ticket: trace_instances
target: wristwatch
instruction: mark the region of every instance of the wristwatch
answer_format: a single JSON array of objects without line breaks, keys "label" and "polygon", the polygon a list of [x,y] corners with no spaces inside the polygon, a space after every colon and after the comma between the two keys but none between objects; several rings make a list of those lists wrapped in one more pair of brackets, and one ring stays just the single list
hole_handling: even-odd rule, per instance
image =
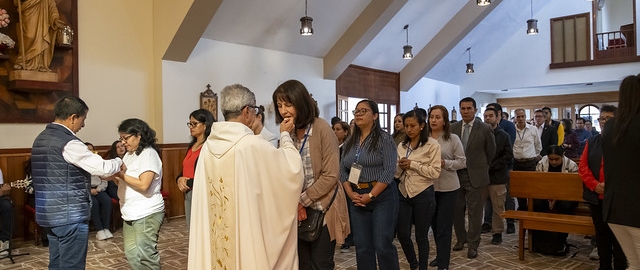
[{"label": "wristwatch", "polygon": [[375,197],[372,193],[368,193],[369,197],[370,197],[370,201],[375,201],[376,197],[376,195]]}]

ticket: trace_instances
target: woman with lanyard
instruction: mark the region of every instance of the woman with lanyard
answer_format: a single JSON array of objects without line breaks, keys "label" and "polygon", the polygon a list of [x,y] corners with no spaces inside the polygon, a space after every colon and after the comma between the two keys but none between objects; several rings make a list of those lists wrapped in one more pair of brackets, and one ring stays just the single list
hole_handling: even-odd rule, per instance
[{"label": "woman with lanyard", "polygon": [[342,245],[349,232],[349,220],[344,192],[338,182],[339,170],[339,152],[337,140],[330,125],[324,120],[319,117],[319,109],[303,84],[296,80],[289,80],[278,86],[272,95],[273,103],[277,104],[276,117],[276,124],[280,123],[286,118],[294,118],[295,130],[291,132],[294,143],[299,150],[303,164],[304,174],[302,193],[300,195],[298,207],[298,221],[307,219],[306,209],[310,208],[321,211],[327,209],[323,228],[318,239],[311,242],[298,239],[299,269],[335,269],[335,264],[333,259],[336,243]]},{"label": "woman with lanyard", "polygon": [[399,269],[398,254],[393,242],[398,213],[398,198],[397,185],[393,179],[397,158],[397,148],[390,134],[383,131],[380,125],[378,106],[376,102],[369,100],[363,100],[358,103],[354,111],[355,123],[353,134],[348,138],[343,147],[343,154],[340,165],[340,178],[347,194],[351,201],[349,205],[356,251],[356,258],[358,269],[376,269],[376,258],[380,269]]},{"label": "woman with lanyard", "polygon": [[[415,109],[403,115],[404,129],[406,133],[405,139],[397,146],[398,160],[395,175],[400,181],[399,186],[399,212],[396,230],[398,238],[411,269],[417,269],[426,270],[428,266],[429,245],[428,236],[429,229],[435,209],[434,179],[439,177],[441,169],[441,153],[440,146],[436,140],[429,137],[429,132],[426,123],[426,111],[422,109]],[[416,255],[411,237],[411,223],[415,224],[415,236],[418,247],[418,259]]]}]

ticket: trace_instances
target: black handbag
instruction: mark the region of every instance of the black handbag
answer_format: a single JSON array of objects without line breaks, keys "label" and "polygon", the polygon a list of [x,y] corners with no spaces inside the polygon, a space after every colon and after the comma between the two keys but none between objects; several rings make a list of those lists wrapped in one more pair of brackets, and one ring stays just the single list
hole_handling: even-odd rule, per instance
[{"label": "black handbag", "polygon": [[324,217],[326,212],[330,207],[336,196],[339,186],[337,186],[332,198],[328,206],[322,211],[306,207],[307,218],[299,223],[298,228],[298,235],[299,239],[308,242],[312,242],[318,239],[321,233],[324,221]]}]

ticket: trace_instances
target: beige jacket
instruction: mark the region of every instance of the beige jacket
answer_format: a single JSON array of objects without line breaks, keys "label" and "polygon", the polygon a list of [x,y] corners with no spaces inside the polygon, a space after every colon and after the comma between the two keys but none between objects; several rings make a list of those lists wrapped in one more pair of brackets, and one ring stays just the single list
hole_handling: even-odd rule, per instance
[{"label": "beige jacket", "polygon": [[336,244],[343,244],[346,237],[350,232],[350,227],[346,196],[342,186],[339,180],[339,149],[337,139],[330,125],[324,120],[320,118],[315,118],[313,125],[313,131],[308,140],[312,166],[314,174],[315,181],[306,191],[308,197],[314,202],[320,200],[324,209],[329,204],[337,186],[338,190],[335,199],[324,217],[330,234],[331,240],[336,240]]}]

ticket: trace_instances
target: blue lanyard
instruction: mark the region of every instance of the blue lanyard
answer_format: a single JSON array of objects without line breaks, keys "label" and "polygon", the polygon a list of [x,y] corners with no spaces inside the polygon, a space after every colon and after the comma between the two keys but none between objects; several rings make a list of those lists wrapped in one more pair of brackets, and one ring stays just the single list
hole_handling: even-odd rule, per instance
[{"label": "blue lanyard", "polygon": [[300,149],[299,148],[299,152],[301,155],[304,148],[304,146],[307,140],[308,136],[311,126],[310,124],[307,130],[305,136],[304,134],[304,139]]},{"label": "blue lanyard", "polygon": [[405,158],[409,158],[407,157],[412,153],[413,149],[412,150],[410,145],[411,143],[410,141],[407,146],[407,150]]},{"label": "blue lanyard", "polygon": [[[360,147],[360,143],[359,139],[357,140],[356,149],[355,159],[354,163],[358,163],[359,157],[361,153],[362,148]],[[365,140],[362,142],[366,141],[366,137]]]}]

